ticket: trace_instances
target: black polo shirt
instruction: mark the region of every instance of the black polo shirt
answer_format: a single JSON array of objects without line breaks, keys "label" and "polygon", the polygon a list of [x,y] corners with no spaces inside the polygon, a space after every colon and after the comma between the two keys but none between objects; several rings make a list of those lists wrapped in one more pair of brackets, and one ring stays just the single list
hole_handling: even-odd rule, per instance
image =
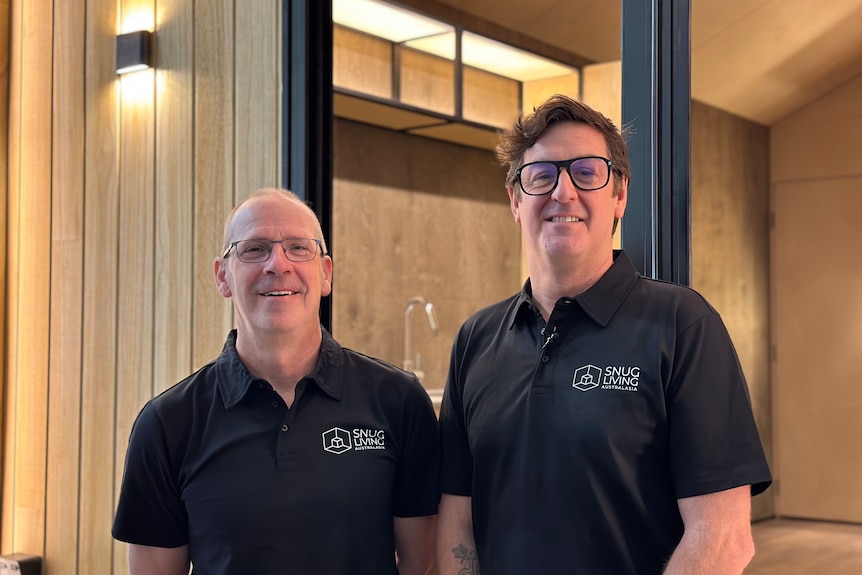
[{"label": "black polo shirt", "polygon": [[476,313],[462,327],[455,341],[440,420],[443,448],[442,492],[472,497],[474,534],[482,572],[493,574],[555,573],[658,575],[681,538],[683,527],[676,499],[752,484],[755,495],[770,485],[771,477],[754,422],[747,388],[734,348],[719,316],[700,295],[688,288],[641,277],[621,252],[608,272],[587,292],[557,301],[546,326],[531,299],[529,280],[520,294]]},{"label": "black polo shirt", "polygon": [[317,369],[297,385],[295,402],[290,409],[266,381],[251,377],[235,352],[235,331],[230,334],[219,358],[146,404],[133,426],[113,533],[118,540],[150,546],[176,547],[188,544],[195,574],[397,574],[394,555],[393,517],[436,515],[439,497],[439,443],[436,418],[429,398],[415,377],[388,364],[341,347],[325,330]]}]

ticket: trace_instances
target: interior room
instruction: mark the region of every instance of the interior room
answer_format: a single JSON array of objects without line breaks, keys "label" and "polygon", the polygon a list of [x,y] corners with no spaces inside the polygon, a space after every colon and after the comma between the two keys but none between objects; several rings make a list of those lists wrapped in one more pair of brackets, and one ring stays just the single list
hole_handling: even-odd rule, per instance
[{"label": "interior room", "polygon": [[[288,1],[14,0],[0,6],[0,94],[4,182],[2,266],[2,499],[0,503],[0,553],[40,556],[47,575],[128,574],[126,546],[111,539],[110,532],[130,429],[143,403],[217,356],[235,320],[230,306],[213,287],[212,266],[222,244],[223,220],[233,205],[256,189],[285,182],[288,152],[284,40],[289,36]],[[858,573],[862,568],[862,394],[855,375],[862,366],[862,228],[855,224],[862,197],[862,0],[691,0],[691,284],[720,312],[735,344],[776,483],[752,502],[757,554],[746,574]],[[439,402],[454,334],[471,312],[519,291],[528,273],[494,149],[498,130],[555,91],[575,95],[623,126],[622,0],[392,0],[390,4],[419,16],[449,43],[440,48],[340,21],[339,0],[333,0],[331,249],[335,268],[331,331],[344,344],[417,373],[432,399]],[[152,68],[118,77],[115,36],[141,29],[153,31]],[[472,60],[470,50],[483,43],[508,55]],[[543,72],[495,68],[524,57]]]}]

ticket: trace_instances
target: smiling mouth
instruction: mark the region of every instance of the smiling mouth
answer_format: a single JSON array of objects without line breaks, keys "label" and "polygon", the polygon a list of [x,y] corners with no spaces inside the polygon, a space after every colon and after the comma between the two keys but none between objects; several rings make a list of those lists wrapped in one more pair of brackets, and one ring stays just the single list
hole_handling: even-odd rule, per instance
[{"label": "smiling mouth", "polygon": [[295,295],[299,293],[295,291],[272,291],[270,292],[265,292],[261,295],[268,297],[279,296],[286,296]]},{"label": "smiling mouth", "polygon": [[552,222],[578,222],[583,221],[582,219],[575,217],[553,217],[549,220]]}]

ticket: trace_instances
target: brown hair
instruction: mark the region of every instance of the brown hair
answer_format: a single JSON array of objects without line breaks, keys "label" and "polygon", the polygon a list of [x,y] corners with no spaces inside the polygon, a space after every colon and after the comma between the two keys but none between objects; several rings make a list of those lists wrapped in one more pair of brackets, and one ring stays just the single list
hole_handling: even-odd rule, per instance
[{"label": "brown hair", "polygon": [[[622,132],[608,118],[588,106],[569,97],[558,94],[551,97],[531,113],[521,115],[512,128],[503,133],[496,148],[496,156],[502,165],[508,165],[506,180],[506,187],[515,185],[516,170],[522,165],[525,152],[534,145],[552,125],[566,121],[585,124],[596,129],[604,136],[613,167],[616,195],[620,176],[630,179],[630,168],[625,137],[628,136],[627,130]],[[520,195],[520,189],[515,191]]]}]

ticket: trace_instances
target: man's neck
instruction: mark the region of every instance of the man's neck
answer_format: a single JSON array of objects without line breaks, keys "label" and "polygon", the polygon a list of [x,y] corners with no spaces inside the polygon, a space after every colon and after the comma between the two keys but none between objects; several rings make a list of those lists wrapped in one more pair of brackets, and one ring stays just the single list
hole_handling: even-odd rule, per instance
[{"label": "man's neck", "polygon": [[564,263],[541,259],[535,265],[530,261],[530,277],[533,300],[547,323],[556,302],[562,297],[573,297],[588,290],[606,273],[613,263],[613,252],[608,257],[586,262],[582,261],[570,260]]},{"label": "man's neck", "polygon": [[301,333],[259,334],[238,333],[236,347],[239,357],[251,375],[268,381],[290,406],[296,386],[299,381],[314,370],[320,352],[322,333],[319,325],[314,329],[310,329]]}]

